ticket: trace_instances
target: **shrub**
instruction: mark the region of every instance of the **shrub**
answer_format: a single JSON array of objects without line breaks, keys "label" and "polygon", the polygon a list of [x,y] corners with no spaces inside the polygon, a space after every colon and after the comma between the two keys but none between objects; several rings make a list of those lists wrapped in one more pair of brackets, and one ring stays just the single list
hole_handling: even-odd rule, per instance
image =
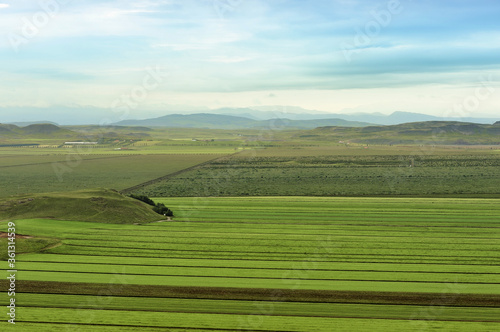
[{"label": "shrub", "polygon": [[151,199],[148,197],[144,195],[136,195],[132,194],[128,196],[130,197],[139,200],[153,206],[153,211],[154,211],[159,214],[166,216],[172,217],[173,216],[173,212],[167,207],[162,203],[156,203]]},{"label": "shrub", "polygon": [[141,201],[150,205],[155,206],[155,202],[151,199],[148,197],[144,195],[136,195],[132,194],[128,196],[130,197]]},{"label": "shrub", "polygon": [[162,203],[157,203],[155,207],[153,207],[153,210],[159,214],[165,215],[166,216],[173,216],[173,212]]}]

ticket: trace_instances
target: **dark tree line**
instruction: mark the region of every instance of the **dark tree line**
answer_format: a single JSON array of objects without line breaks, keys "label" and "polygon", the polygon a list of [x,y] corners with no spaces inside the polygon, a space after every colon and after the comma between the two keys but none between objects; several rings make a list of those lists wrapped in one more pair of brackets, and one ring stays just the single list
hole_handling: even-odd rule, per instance
[{"label": "dark tree line", "polygon": [[136,195],[132,194],[128,196],[130,197],[139,200],[143,202],[152,206],[153,206],[153,211],[154,211],[159,214],[166,216],[172,217],[173,216],[173,212],[167,207],[162,203],[156,203],[151,199],[148,197],[144,195]]}]

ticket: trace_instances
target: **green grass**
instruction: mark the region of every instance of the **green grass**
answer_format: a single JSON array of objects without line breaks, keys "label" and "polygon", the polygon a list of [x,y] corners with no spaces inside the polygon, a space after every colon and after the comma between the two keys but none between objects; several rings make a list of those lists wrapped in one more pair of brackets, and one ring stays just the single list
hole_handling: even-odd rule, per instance
[{"label": "green grass", "polygon": [[266,149],[253,155],[248,151],[228,159],[212,162],[201,167],[140,189],[136,192],[152,196],[174,197],[179,196],[359,196],[446,196],[469,197],[473,196],[500,197],[500,156],[489,151],[482,154],[457,151],[452,154],[448,151],[440,151],[435,154],[410,154],[416,150],[411,148],[402,155],[398,155],[401,149],[387,149],[383,152],[377,147],[376,152],[380,154],[365,153],[340,155],[341,151],[333,149],[328,153],[327,149],[281,149],[282,153],[288,150],[289,156],[270,157]]},{"label": "green grass", "polygon": [[[38,252],[44,249],[55,245],[59,243],[59,240],[55,239],[45,238],[16,238],[15,243],[16,253],[20,254],[25,253]],[[0,238],[0,248],[3,248],[0,251],[0,260],[7,260],[9,257],[6,250],[4,249],[13,244],[6,238]]]},{"label": "green grass", "polygon": [[426,326],[431,329],[447,328],[451,330],[467,329],[477,331],[490,331],[496,327],[497,323],[485,322],[448,322],[444,321],[430,322],[411,321],[409,317],[405,319],[360,319],[342,318],[304,317],[270,316],[262,315],[252,316],[225,314],[171,313],[155,312],[119,311],[96,310],[58,309],[58,316],[52,315],[52,308],[23,308],[19,310],[19,315],[30,321],[44,321],[62,323],[77,322],[81,324],[104,325],[114,324],[119,326],[156,327],[197,329],[233,330],[253,330],[257,328],[267,331],[326,331],[349,330],[359,331],[390,330],[421,331],[422,327]]},{"label": "green grass", "polygon": [[20,156],[16,157],[8,156],[0,156],[0,164],[17,164],[17,167],[0,167],[0,181],[3,185],[0,196],[19,195],[23,194],[77,190],[100,187],[112,188],[120,190],[197,165],[223,155],[199,154],[186,154],[176,155],[172,154],[130,155],[100,157],[96,156],[81,156],[77,154],[69,154],[61,156]]},{"label": "green grass", "polygon": [[[146,311],[180,312],[199,313],[211,313],[216,314],[222,311],[229,314],[254,314],[256,309],[270,307],[265,301],[255,303],[251,301],[196,299],[164,298],[141,298],[141,306],[137,307],[137,297],[122,297],[110,296],[104,301],[97,302],[95,296],[87,295],[45,294],[20,293],[17,298],[21,302],[26,303],[25,307],[68,308],[74,308],[76,303],[79,308],[86,309],[117,310]],[[366,318],[400,318],[404,316],[410,317],[416,312],[427,307],[410,305],[406,306],[373,304],[366,304],[362,306],[363,310],[359,310],[359,304],[332,303],[284,302],[276,301],[272,305],[273,314],[283,316],[347,317]],[[500,308],[479,308],[443,307],[441,317],[448,320],[461,320],[496,321],[500,313]]]},{"label": "green grass", "polygon": [[[422,331],[436,329],[459,331],[495,331],[500,323],[500,264],[498,252],[500,206],[496,199],[355,198],[300,197],[254,197],[250,198],[156,198],[177,212],[174,221],[139,225],[102,224],[76,221],[27,219],[15,221],[18,233],[61,239],[62,245],[42,252],[17,255],[18,281],[18,327],[54,329],[70,324],[83,329],[106,328],[110,331],[136,327],[158,327],[192,331],[200,330],[325,331],[339,330],[374,331],[381,330]],[[0,286],[6,288],[6,281],[1,279]],[[0,230],[5,230],[5,223],[0,223]]]},{"label": "green grass", "polygon": [[[107,223],[135,223],[157,221],[164,217],[153,211],[151,206],[135,199],[124,196],[113,190],[99,189],[58,193],[32,194],[28,196],[19,196],[1,200],[0,203],[0,220],[15,220],[19,218],[43,218],[72,220],[91,221]],[[51,221],[41,220],[42,223]]]}]

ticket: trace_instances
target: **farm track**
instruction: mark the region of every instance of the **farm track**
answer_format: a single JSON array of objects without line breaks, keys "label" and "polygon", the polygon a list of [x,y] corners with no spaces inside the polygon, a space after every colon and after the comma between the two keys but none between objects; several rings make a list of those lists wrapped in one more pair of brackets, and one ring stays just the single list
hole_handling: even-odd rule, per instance
[{"label": "farm track", "polygon": [[[132,154],[85,156],[67,154],[57,158],[49,156],[45,158],[37,158],[37,157],[6,160],[3,164],[17,164],[17,166],[0,168],[0,180],[3,184],[1,196],[5,197],[33,193],[79,190],[85,188],[99,187],[121,189],[136,185],[143,182],[199,164],[205,161],[219,157],[225,154],[211,155],[177,154]],[[0,155],[0,166],[2,160]]]},{"label": "farm track", "polygon": [[123,194],[128,194],[132,192],[143,188],[169,179],[184,173],[195,169],[209,164],[213,162],[225,159],[236,155],[241,153],[243,151],[240,151],[233,154],[215,158],[201,163],[166,175],[161,177],[150,180],[128,188],[122,189],[120,192]]}]

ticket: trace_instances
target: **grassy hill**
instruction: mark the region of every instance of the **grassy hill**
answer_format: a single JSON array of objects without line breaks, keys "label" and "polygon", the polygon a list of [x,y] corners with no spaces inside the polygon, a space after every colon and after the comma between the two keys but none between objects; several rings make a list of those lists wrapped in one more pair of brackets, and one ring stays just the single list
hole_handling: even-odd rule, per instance
[{"label": "grassy hill", "polygon": [[59,127],[53,124],[46,123],[44,124],[33,124],[23,127],[19,127],[15,125],[11,124],[0,124],[0,138],[25,138],[29,137],[36,138],[71,138],[76,137],[81,135],[73,131]]},{"label": "grassy hill", "polygon": [[111,142],[117,139],[136,140],[140,140],[150,137],[151,128],[143,127],[109,126],[100,126],[96,125],[82,126],[70,126],[62,127],[49,123],[32,124],[22,127],[12,124],[0,124],[0,143],[9,144],[13,144],[25,142],[29,143],[52,144],[61,144],[65,141],[98,141],[101,143]]},{"label": "grassy hill", "polygon": [[417,122],[386,126],[369,126],[361,128],[338,127],[326,126],[298,134],[297,136],[301,138],[313,140],[326,140],[376,144],[457,144],[461,145],[476,144],[500,144],[500,125],[498,122],[492,125],[463,122],[447,121],[428,121],[424,122]]},{"label": "grassy hill", "polygon": [[6,199],[0,200],[0,220],[47,218],[62,220],[91,221],[95,222],[125,224],[148,222],[156,221],[163,218],[152,210],[151,206],[137,200],[122,195],[114,190],[104,189],[96,189],[92,190],[87,190],[68,192],[36,194],[12,197]]}]

